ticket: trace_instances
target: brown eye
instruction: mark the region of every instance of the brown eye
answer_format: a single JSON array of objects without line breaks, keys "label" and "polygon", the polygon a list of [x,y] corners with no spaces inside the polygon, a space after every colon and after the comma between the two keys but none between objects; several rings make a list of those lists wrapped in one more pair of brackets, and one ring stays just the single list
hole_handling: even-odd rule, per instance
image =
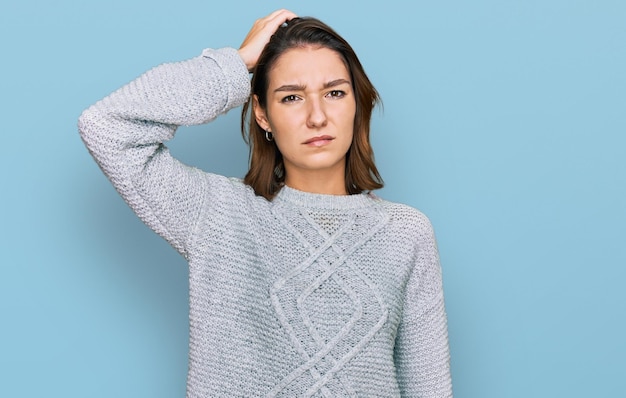
[{"label": "brown eye", "polygon": [[285,97],[281,100],[281,102],[286,103],[293,102],[297,100],[299,98],[295,95],[289,95]]},{"label": "brown eye", "polygon": [[328,95],[329,97],[334,98],[341,98],[345,96],[345,92],[340,90],[333,90],[328,93]]}]

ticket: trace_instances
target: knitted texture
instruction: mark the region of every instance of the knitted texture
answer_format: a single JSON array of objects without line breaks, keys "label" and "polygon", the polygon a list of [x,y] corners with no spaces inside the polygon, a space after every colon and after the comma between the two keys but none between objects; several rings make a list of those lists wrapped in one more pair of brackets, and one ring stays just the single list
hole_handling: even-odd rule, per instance
[{"label": "knitted texture", "polygon": [[205,123],[248,99],[250,87],[248,71],[234,49],[205,50],[201,56],[186,61],[158,66],[84,111],[79,121],[79,130],[88,149],[123,198],[150,228],[156,231],[188,260],[190,268],[190,340],[187,397],[398,397],[451,397],[446,319],[438,254],[432,227],[425,215],[410,207],[385,201],[370,194],[338,196],[305,193],[284,186],[271,202],[257,195],[239,180],[211,174],[182,164],[171,156],[163,143],[173,137],[178,126]]}]

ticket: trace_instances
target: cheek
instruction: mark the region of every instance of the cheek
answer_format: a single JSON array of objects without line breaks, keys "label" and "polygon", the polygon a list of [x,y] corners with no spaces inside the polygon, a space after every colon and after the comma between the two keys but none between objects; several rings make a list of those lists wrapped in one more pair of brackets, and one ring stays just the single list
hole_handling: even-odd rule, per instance
[{"label": "cheek", "polygon": [[276,128],[274,136],[274,142],[278,150],[283,157],[289,158],[298,151],[299,143],[296,138],[288,133],[289,129],[280,123]]},{"label": "cheek", "polygon": [[346,109],[338,115],[342,129],[348,133],[351,137],[353,133],[356,119],[356,114],[354,108],[350,109]]},{"label": "cheek", "polygon": [[355,102],[352,102],[341,110],[341,114],[345,123],[353,125],[355,120],[356,120],[356,106]]},{"label": "cheek", "polygon": [[280,134],[281,131],[292,131],[294,127],[299,124],[302,117],[297,109],[293,109],[288,107],[269,107],[267,115],[268,115],[268,121],[271,127],[273,132],[275,131]]},{"label": "cheek", "polygon": [[353,141],[353,135],[351,130],[351,133],[347,135],[345,146],[346,153],[349,150],[352,145]]}]

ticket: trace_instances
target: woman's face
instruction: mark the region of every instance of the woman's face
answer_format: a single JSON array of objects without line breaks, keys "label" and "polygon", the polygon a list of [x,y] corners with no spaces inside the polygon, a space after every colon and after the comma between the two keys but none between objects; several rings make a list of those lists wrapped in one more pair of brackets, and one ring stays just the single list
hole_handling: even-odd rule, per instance
[{"label": "woman's face", "polygon": [[269,80],[266,110],[255,105],[255,116],[260,126],[273,134],[275,142],[283,157],[286,175],[285,184],[290,185],[290,180],[301,178],[311,178],[311,172],[343,179],[345,174],[345,156],[352,142],[356,105],[349,72],[340,55],[336,52],[327,48],[308,46],[288,50],[279,57],[269,73]]}]

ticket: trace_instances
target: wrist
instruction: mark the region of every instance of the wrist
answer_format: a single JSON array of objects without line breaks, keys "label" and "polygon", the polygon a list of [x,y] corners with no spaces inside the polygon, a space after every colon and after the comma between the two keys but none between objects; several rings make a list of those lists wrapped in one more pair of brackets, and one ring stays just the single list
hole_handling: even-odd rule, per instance
[{"label": "wrist", "polygon": [[254,69],[254,65],[249,59],[249,58],[246,53],[245,49],[239,48],[241,49],[237,50],[238,53],[240,57],[246,66],[247,70],[250,72],[252,72],[253,67]]}]

